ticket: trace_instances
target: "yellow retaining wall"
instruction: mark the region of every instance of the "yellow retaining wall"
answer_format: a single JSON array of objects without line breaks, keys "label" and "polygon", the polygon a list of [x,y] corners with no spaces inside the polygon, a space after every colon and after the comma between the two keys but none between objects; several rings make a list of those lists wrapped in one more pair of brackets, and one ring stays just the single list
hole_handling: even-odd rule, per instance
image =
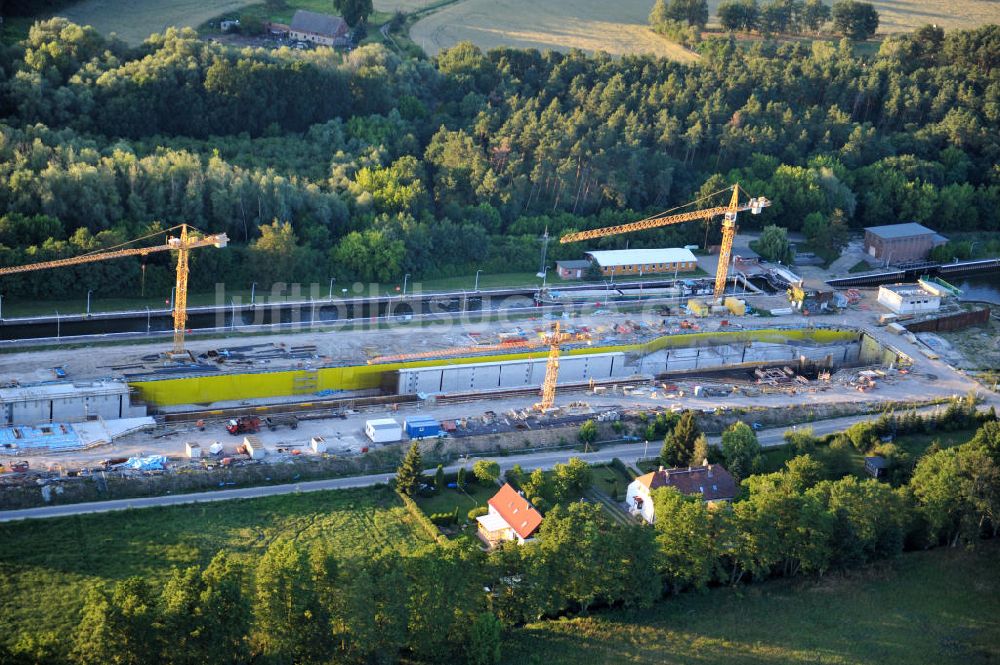
[{"label": "yellow retaining wall", "polygon": [[[407,367],[434,366],[444,364],[467,364],[547,357],[547,348],[539,351],[505,354],[382,364],[281,371],[227,374],[130,382],[140,399],[151,405],[208,404],[219,402],[294,395],[294,379],[316,375],[316,390],[358,390],[378,388],[385,373]],[[807,340],[822,344],[855,339],[859,333],[847,330],[807,329],[796,330],[765,329],[749,331],[711,332],[664,336],[643,344],[575,348],[567,351],[567,355],[641,351],[648,353],[668,348],[717,345],[743,341],[782,342]]]}]

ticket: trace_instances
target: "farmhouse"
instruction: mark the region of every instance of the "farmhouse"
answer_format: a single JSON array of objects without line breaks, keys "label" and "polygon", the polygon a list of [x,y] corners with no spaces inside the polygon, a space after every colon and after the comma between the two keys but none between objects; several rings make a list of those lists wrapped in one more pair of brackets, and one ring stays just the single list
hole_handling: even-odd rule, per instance
[{"label": "farmhouse", "polygon": [[504,541],[516,541],[521,544],[532,539],[542,522],[542,516],[534,507],[509,484],[505,484],[488,502],[489,512],[485,515],[477,518],[479,533],[482,538],[492,546]]},{"label": "farmhouse", "polygon": [[349,28],[344,20],[340,17],[303,10],[297,10],[289,27],[289,35],[291,39],[306,42],[329,46],[350,46]]},{"label": "farmhouse", "polygon": [[897,264],[913,261],[924,261],[932,249],[947,242],[946,238],[920,224],[913,222],[865,228],[864,249],[870,256],[890,264]]},{"label": "farmhouse", "polygon": [[658,471],[648,473],[638,477],[628,487],[626,497],[627,506],[631,513],[640,515],[648,522],[652,524],[655,520],[652,491],[661,487],[676,487],[682,494],[699,495],[708,503],[731,500],[736,497],[737,489],[735,481],[726,469],[719,464],[706,464],[701,466],[684,468],[665,469],[661,466]]},{"label": "farmhouse", "polygon": [[603,275],[646,275],[651,274],[690,271],[697,268],[697,258],[688,248],[661,248],[655,249],[615,250],[587,252],[587,256],[597,263]]}]

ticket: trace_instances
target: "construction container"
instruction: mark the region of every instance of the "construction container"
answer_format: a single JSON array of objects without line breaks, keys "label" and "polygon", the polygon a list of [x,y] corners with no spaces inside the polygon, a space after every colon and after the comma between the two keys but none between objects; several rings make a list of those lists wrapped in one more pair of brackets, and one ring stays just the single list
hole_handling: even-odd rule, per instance
[{"label": "construction container", "polygon": [[772,316],[781,316],[790,315],[793,313],[793,309],[789,307],[784,308],[776,308],[769,311]]},{"label": "construction container", "polygon": [[442,432],[440,423],[435,418],[428,416],[419,415],[415,416],[407,417],[404,423],[407,435],[412,439],[438,437]]},{"label": "construction container", "polygon": [[195,459],[202,457],[202,453],[200,445],[196,443],[188,442],[185,446],[186,450],[186,454],[188,458]]},{"label": "construction container", "polygon": [[693,316],[702,317],[708,316],[709,312],[709,309],[706,303],[700,300],[692,298],[687,301],[687,309]]},{"label": "construction container", "polygon": [[879,318],[879,325],[886,325],[896,321],[900,317],[896,314],[892,313],[883,313]]},{"label": "construction container", "polygon": [[310,442],[310,446],[312,450],[316,453],[323,453],[327,452],[328,447],[326,442],[324,438],[320,436],[316,436],[311,438]]},{"label": "construction container", "polygon": [[222,453],[224,449],[224,445],[220,442],[216,441],[209,448],[210,454],[217,455]]},{"label": "construction container", "polygon": [[746,305],[745,301],[731,296],[726,298],[724,302],[725,306],[730,313],[736,316],[744,316],[746,312]]},{"label": "construction container", "polygon": [[886,330],[891,333],[897,335],[901,335],[906,332],[906,328],[902,324],[894,322],[886,326]]},{"label": "construction container", "polygon": [[382,419],[374,419],[366,421],[365,426],[365,433],[372,442],[377,443],[392,443],[402,441],[402,428],[396,420],[391,418],[384,418]]},{"label": "construction container", "polygon": [[728,314],[729,310],[726,306],[722,305],[714,305],[709,309],[713,315],[723,315]]},{"label": "construction container", "polygon": [[257,436],[249,435],[244,437],[244,445],[247,455],[252,459],[260,459],[266,456],[267,452],[259,438]]}]

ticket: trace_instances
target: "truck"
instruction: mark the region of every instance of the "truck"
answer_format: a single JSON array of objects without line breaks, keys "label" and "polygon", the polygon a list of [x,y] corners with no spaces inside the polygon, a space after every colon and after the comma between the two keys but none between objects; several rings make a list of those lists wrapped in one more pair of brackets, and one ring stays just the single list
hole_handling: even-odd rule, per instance
[{"label": "truck", "polygon": [[297,429],[299,422],[298,418],[293,415],[277,415],[265,417],[264,421],[271,432],[281,426],[287,426],[292,429]]},{"label": "truck", "polygon": [[226,429],[230,434],[235,436],[241,434],[252,434],[258,432],[261,426],[260,418],[253,416],[245,416],[235,419],[231,419],[227,422]]}]

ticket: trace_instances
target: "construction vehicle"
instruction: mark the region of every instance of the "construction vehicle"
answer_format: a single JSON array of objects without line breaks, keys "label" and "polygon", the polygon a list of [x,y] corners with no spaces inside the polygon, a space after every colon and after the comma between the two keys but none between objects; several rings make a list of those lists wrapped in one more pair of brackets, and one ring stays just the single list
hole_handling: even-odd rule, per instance
[{"label": "construction vehicle", "polygon": [[293,415],[278,415],[274,416],[268,416],[263,420],[271,432],[282,426],[287,426],[291,429],[297,429],[299,422],[298,418]]},{"label": "construction vehicle", "polygon": [[[0,268],[0,276],[76,265],[132,256],[141,256],[164,251],[177,251],[175,295],[173,313],[174,334],[171,358],[182,358],[186,356],[184,345],[187,317],[187,299],[189,268],[189,252],[193,249],[210,246],[221,248],[226,247],[229,239],[225,233],[209,235],[203,235],[195,230],[190,230],[186,223],[161,232],[130,241],[104,251],[90,253],[75,257],[23,265]],[[164,244],[147,247],[126,247],[160,233],[165,233],[180,229],[179,237],[169,236]]]},{"label": "construction vehicle", "polygon": [[10,465],[10,469],[12,473],[23,473],[29,471],[29,462],[26,460],[22,460],[17,462],[12,462]]},{"label": "construction vehicle", "polygon": [[667,214],[684,207],[695,204],[697,201],[686,204],[636,222],[563,235],[560,239],[561,244],[596,238],[606,237],[702,219],[709,219],[718,215],[723,215],[722,232],[722,240],[713,294],[714,300],[717,304],[721,304],[728,278],[728,271],[736,229],[737,213],[748,210],[755,215],[760,213],[763,208],[771,205],[770,201],[763,197],[751,198],[744,204],[739,201],[741,189],[737,183],[730,187],[702,198],[699,201],[732,189],[730,205],[714,207],[680,214]]},{"label": "construction vehicle", "polygon": [[231,419],[227,422],[226,429],[231,435],[248,434],[252,434],[258,432],[261,427],[261,419],[255,416],[244,416],[236,419]]}]

